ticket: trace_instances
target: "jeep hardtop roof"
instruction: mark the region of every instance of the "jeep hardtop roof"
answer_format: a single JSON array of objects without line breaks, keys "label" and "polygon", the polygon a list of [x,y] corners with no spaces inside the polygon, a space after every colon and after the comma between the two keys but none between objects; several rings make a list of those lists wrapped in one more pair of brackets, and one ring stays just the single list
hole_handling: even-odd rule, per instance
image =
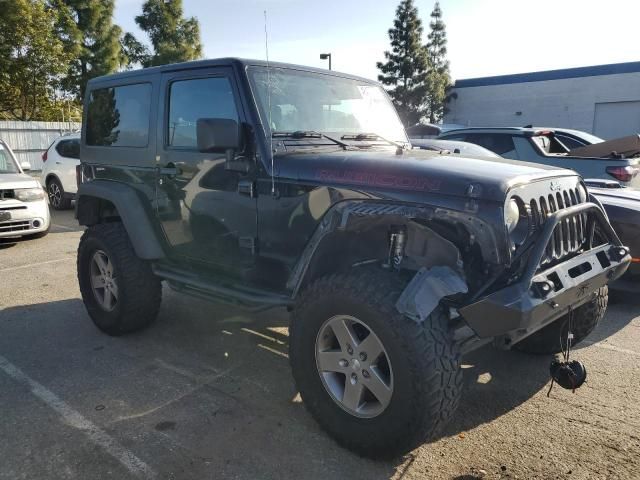
[{"label": "jeep hardtop roof", "polygon": [[106,81],[111,82],[115,80],[133,80],[137,77],[144,77],[155,74],[213,67],[226,66],[237,67],[239,70],[249,66],[259,66],[277,68],[287,68],[336,76],[366,82],[372,84],[380,84],[373,80],[332,70],[279,62],[267,62],[263,60],[258,60],[229,57],[223,58],[209,59],[177,63],[139,69],[116,73],[93,78],[89,81],[89,85],[99,84]]}]

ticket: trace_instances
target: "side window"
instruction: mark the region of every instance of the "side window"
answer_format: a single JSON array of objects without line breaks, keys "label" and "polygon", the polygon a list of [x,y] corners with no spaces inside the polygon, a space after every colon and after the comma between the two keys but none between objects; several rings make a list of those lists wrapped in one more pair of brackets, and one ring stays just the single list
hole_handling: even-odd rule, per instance
[{"label": "side window", "polygon": [[171,147],[188,148],[196,148],[197,144],[196,137],[196,128],[197,120],[201,118],[217,118],[230,119],[238,121],[238,113],[235,103],[231,83],[227,77],[211,77],[207,78],[174,81],[170,86],[169,101],[169,110],[167,130],[167,145]]},{"label": "side window", "polygon": [[584,146],[585,144],[573,138],[568,137],[556,134],[556,138],[561,142],[570,150]]},{"label": "side window", "polygon": [[467,134],[464,140],[479,145],[490,150],[499,155],[509,158],[515,158],[517,157],[512,136],[507,134],[482,134],[479,133],[475,134]]},{"label": "side window", "polygon": [[151,90],[151,84],[145,83],[98,89],[91,91],[87,113],[86,136],[87,145],[96,146],[131,147],[144,147],[148,146]]},{"label": "side window", "polygon": [[58,143],[55,148],[58,154],[63,157],[76,159],[80,159],[80,148],[78,139],[71,139],[67,140],[63,140]]}]

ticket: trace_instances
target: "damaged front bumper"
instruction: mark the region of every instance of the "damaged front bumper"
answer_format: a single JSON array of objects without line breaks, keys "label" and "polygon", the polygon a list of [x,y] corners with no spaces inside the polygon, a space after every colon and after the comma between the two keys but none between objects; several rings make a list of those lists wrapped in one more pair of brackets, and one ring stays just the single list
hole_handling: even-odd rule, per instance
[{"label": "damaged front bumper", "polygon": [[[570,310],[590,301],[598,289],[623,275],[631,260],[628,249],[622,245],[602,209],[594,203],[584,203],[561,210],[549,216],[531,249],[523,273],[517,282],[458,309],[459,313],[479,338],[500,337],[503,346],[507,347],[519,341],[564,315]],[[552,267],[540,271],[540,265],[548,249],[549,243],[554,241],[554,231],[558,228],[563,228],[563,222],[576,220],[578,216],[585,218],[589,234],[585,251]],[[599,233],[605,237],[606,243],[592,248],[594,230],[597,225]]]}]

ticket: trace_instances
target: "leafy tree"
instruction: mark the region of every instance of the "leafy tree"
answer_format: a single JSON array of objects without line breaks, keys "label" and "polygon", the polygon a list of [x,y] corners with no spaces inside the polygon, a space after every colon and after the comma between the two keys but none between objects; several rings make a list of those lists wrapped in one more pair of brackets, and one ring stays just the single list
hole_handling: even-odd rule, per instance
[{"label": "leafy tree", "polygon": [[423,117],[427,96],[427,87],[425,83],[429,67],[429,59],[426,50],[422,44],[423,27],[413,0],[402,0],[397,9],[393,27],[388,32],[391,45],[391,51],[385,51],[386,62],[378,62],[377,67],[383,73],[377,77],[384,85],[391,87],[389,92],[403,122],[408,126],[416,123]]},{"label": "leafy tree", "polygon": [[69,65],[67,76],[63,80],[63,88],[80,100],[84,97],[84,92],[89,79],[116,71],[123,61],[120,39],[122,32],[118,26],[113,24],[114,0],[49,0],[52,7],[59,12],[59,19],[57,27],[57,32],[67,49],[74,54],[74,59]]},{"label": "leafy tree", "polygon": [[198,20],[193,17],[183,18],[182,0],[147,0],[143,5],[142,14],[135,18],[136,23],[148,36],[154,52],[151,52],[132,35],[128,34],[123,37],[122,43],[130,63],[141,63],[144,67],[194,60],[202,57],[202,47]]},{"label": "leafy tree", "polygon": [[72,57],[72,53],[66,50],[63,41],[56,35],[56,26],[59,21],[59,13],[48,7],[44,0],[0,0],[0,7],[0,92],[0,117],[17,120],[59,120],[59,111],[55,97],[55,90]]},{"label": "leafy tree", "polygon": [[431,67],[427,76],[427,112],[430,122],[434,123],[442,118],[448,89],[451,82],[449,71],[449,63],[446,57],[447,49],[446,27],[442,19],[442,11],[437,1],[431,14],[430,31],[428,35],[428,42],[426,46]]}]

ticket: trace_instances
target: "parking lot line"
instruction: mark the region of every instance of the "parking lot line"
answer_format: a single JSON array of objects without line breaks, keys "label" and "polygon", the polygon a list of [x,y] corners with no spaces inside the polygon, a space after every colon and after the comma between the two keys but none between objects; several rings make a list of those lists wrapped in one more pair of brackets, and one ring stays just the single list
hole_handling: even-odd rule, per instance
[{"label": "parking lot line", "polygon": [[121,445],[113,438],[66,403],[55,394],[39,383],[32,379],[5,358],[0,355],[0,368],[8,375],[18,382],[30,388],[31,392],[55,411],[71,426],[83,432],[95,444],[103,448],[106,452],[117,460],[134,475],[141,478],[151,479],[156,477],[156,473],[145,463]]},{"label": "parking lot line", "polygon": [[75,260],[75,257],[67,257],[69,258],[64,258],[46,261],[23,265],[11,267],[0,269],[0,273],[12,271],[22,269],[30,268],[43,265],[62,262],[67,261]]}]

